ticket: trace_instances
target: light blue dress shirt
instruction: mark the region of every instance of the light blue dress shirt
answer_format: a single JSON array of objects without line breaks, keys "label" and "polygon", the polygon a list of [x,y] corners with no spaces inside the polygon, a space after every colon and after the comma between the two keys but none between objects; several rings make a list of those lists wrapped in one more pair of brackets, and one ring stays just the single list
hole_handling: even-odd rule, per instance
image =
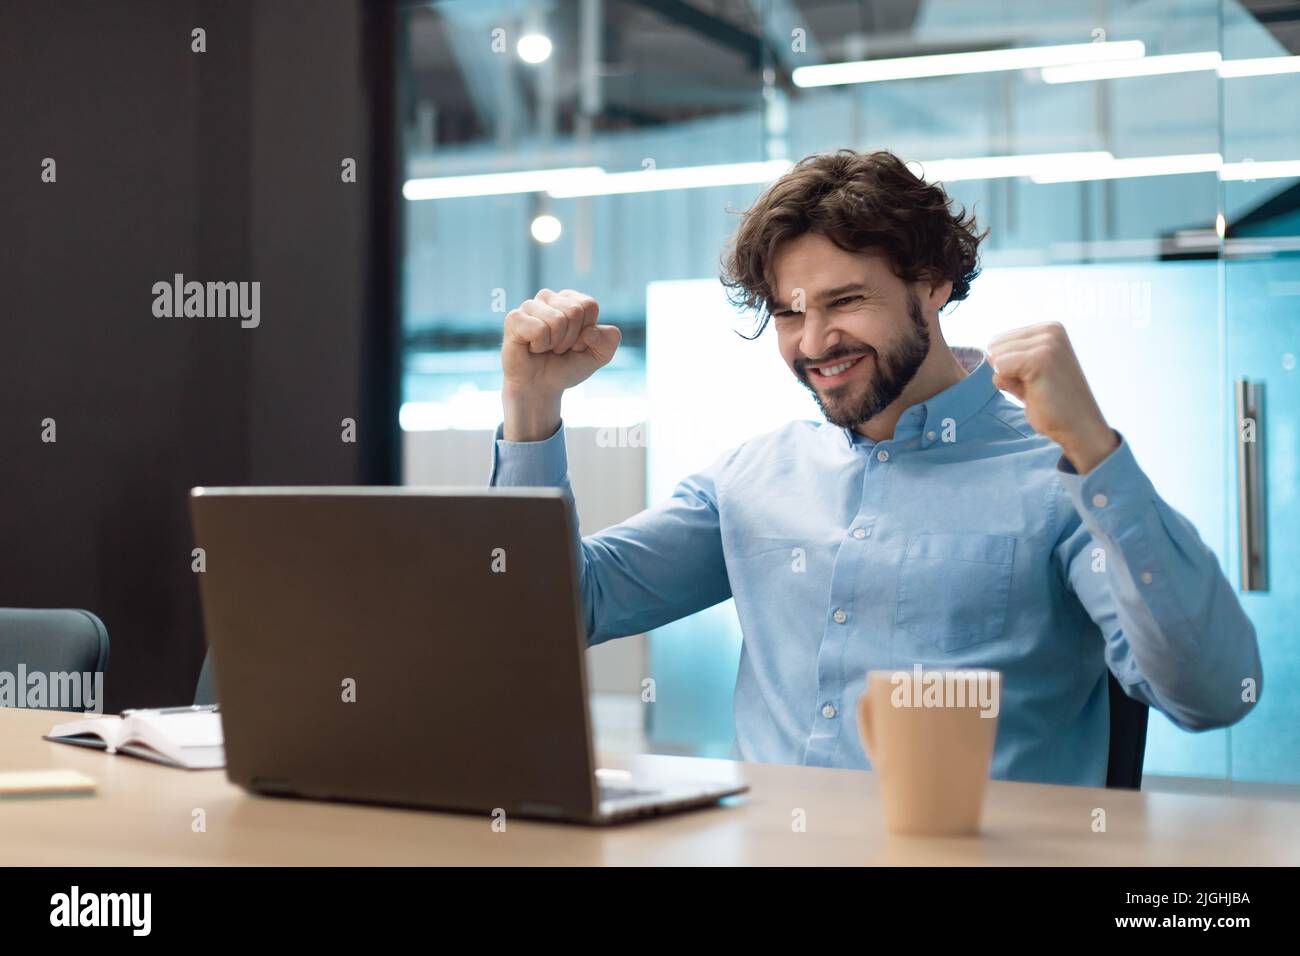
[{"label": "light blue dress shirt", "polygon": [[[857,733],[856,706],[868,669],[993,668],[1004,673],[992,774],[996,778],[1101,786],[1106,778],[1109,727],[1107,666],[1130,695],[1156,708],[1185,730],[1209,729],[1237,721],[1252,705],[1243,700],[1243,680],[1260,689],[1261,667],[1254,630],[1216,560],[1188,521],[1162,501],[1125,442],[1086,476],[1078,475],[1054,443],[1032,430],[1022,410],[993,385],[991,368],[978,350],[955,350],[971,373],[951,387],[904,412],[891,439],[877,443],[831,424],[797,421],[731,449],[705,470],[681,481],[671,498],[580,542],[580,583],[589,644],[643,632],[734,597],[744,639],[734,695],[735,757],[753,761],[865,769],[870,767]],[[563,426],[541,442],[507,443],[497,431],[490,485],[560,487],[571,497]]]}]

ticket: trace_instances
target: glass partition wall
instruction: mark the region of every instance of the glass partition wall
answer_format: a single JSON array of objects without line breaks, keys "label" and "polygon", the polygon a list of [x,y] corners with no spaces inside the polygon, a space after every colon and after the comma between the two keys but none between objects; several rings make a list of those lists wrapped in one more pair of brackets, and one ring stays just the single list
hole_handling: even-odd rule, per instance
[{"label": "glass partition wall", "polygon": [[[1232,729],[1190,735],[1152,714],[1146,773],[1244,781],[1300,782],[1300,703],[1286,689],[1300,673],[1300,574],[1300,370],[1300,4],[1233,0],[905,0],[865,3],[812,0],[576,0],[572,2],[453,0],[408,9],[404,427],[410,434],[492,430],[500,417],[498,345],[503,314],[541,287],[584,289],[625,336],[616,362],[565,399],[566,424],[593,428],[601,453],[575,455],[575,482],[607,489],[636,453],[646,481],[631,488],[635,507],[669,494],[675,481],[735,442],[812,408],[776,358],[768,331],[751,343],[733,334],[747,324],[720,296],[717,261],[741,211],[793,160],[821,150],[886,148],[913,162],[991,229],[971,296],[943,318],[949,342],[983,347],[999,330],[1051,319],[1065,323],[1108,420],[1123,432],[1162,495],[1191,520],[1219,557],[1259,632],[1267,687],[1251,717]],[[650,749],[726,756],[732,740],[730,700],[740,638],[733,611],[727,604],[654,632],[628,700]]]},{"label": "glass partition wall", "polygon": [[1289,690],[1300,673],[1300,459],[1300,254],[1300,56],[1300,13],[1295,4],[1225,4],[1221,6],[1220,131],[1223,165],[1220,175],[1221,241],[1216,262],[1223,368],[1218,396],[1228,423],[1222,470],[1225,475],[1223,559],[1259,636],[1266,687],[1252,716],[1228,731],[1223,773],[1231,780],[1299,782],[1300,778],[1300,700]]}]

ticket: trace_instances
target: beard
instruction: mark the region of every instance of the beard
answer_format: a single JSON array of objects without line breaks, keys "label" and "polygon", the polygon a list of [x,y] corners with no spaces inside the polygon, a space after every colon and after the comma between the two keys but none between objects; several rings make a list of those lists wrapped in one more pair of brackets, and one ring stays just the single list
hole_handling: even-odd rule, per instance
[{"label": "beard", "polygon": [[[908,326],[897,344],[883,354],[868,346],[866,355],[874,357],[875,368],[865,387],[854,383],[838,386],[823,393],[818,391],[810,381],[809,374],[803,359],[796,363],[796,376],[813,395],[821,411],[829,422],[839,427],[852,428],[873,418],[898,399],[906,387],[913,379],[930,350],[930,335],[916,294],[908,290]],[[855,354],[856,350],[844,347],[818,361],[824,361]]]}]

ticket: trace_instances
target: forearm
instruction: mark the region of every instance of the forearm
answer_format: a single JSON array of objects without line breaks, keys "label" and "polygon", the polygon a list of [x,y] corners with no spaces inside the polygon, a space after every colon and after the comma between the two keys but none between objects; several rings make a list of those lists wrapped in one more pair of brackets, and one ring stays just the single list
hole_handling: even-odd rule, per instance
[{"label": "forearm", "polygon": [[560,425],[562,393],[540,392],[520,392],[507,387],[502,392],[503,410],[503,438],[510,442],[541,442],[555,434]]},{"label": "forearm", "polygon": [[1145,680],[1161,709],[1187,730],[1229,725],[1243,717],[1259,694],[1261,676],[1255,631],[1212,553],[1167,505],[1153,503],[1151,514],[1136,524],[1133,532],[1112,540],[1121,558],[1111,570],[1110,585],[1116,596],[1117,615],[1137,671]]},{"label": "forearm", "polygon": [[590,626],[590,605],[587,600],[586,563],[580,532],[575,501],[568,475],[566,434],[561,421],[557,421],[548,434],[537,440],[512,440],[505,437],[506,427],[505,422],[498,426],[493,440],[492,461],[488,482],[490,487],[548,487],[559,488],[565,497],[570,517],[570,533],[575,553],[578,557],[576,570],[584,600],[584,606]]},{"label": "forearm", "polygon": [[712,475],[708,471],[682,481],[670,499],[585,539],[580,536],[568,473],[564,428],[559,424],[552,435],[538,442],[511,442],[504,438],[504,424],[495,435],[491,486],[559,487],[569,501],[580,596],[590,644],[651,629],[729,598],[730,587],[723,558]]},{"label": "forearm", "polygon": [[1220,568],[1217,557],[1200,539],[1192,525],[1161,499],[1132,458],[1131,450],[1124,444],[1086,476],[1062,476],[1091,543],[1077,561],[1074,582],[1076,591],[1120,654],[1127,648],[1134,684],[1145,684],[1147,700],[1187,729],[1201,729],[1233,723],[1247,712],[1260,691],[1260,662],[1254,629]]}]

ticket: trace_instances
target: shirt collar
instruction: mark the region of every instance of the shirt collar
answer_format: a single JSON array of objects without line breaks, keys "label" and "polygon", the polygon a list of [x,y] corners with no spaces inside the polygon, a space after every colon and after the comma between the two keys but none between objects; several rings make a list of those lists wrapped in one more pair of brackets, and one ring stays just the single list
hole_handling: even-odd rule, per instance
[{"label": "shirt collar", "polygon": [[[997,391],[993,383],[993,371],[983,350],[963,347],[954,347],[950,350],[969,374],[951,386],[926,400],[910,406],[900,417],[892,440],[898,441],[920,434],[920,448],[926,448],[944,438],[945,431],[950,432],[985,405]],[[855,433],[850,427],[841,429],[849,446],[853,446]]]}]

